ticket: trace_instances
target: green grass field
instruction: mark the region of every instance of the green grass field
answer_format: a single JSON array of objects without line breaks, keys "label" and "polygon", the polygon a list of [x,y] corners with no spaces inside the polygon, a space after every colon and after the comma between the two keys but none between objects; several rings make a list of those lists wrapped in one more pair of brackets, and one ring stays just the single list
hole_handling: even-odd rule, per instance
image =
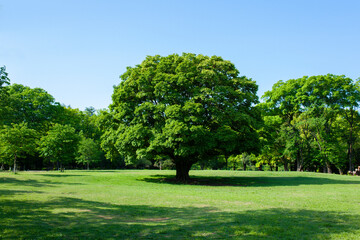
[{"label": "green grass field", "polygon": [[360,239],[360,177],[307,173],[285,172],[245,172],[223,171],[190,171],[191,176],[196,180],[192,185],[177,184],[169,179],[176,173],[172,171],[138,170],[124,170],[122,171],[68,171],[64,173],[52,172],[21,172],[17,175],[7,172],[0,172],[0,239],[7,239]]}]

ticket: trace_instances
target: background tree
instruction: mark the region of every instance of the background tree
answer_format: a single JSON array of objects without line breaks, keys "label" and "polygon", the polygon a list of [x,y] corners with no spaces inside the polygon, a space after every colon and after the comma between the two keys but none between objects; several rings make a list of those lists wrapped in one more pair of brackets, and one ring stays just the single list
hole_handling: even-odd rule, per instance
[{"label": "background tree", "polygon": [[279,140],[283,139],[285,147],[283,152],[283,156],[295,162],[297,170],[303,170],[304,167],[313,168],[320,163],[324,166],[325,171],[331,173],[334,167],[338,168],[341,173],[344,159],[343,151],[340,150],[338,141],[342,139],[338,122],[341,121],[348,125],[349,131],[344,131],[349,134],[347,139],[349,168],[351,168],[352,156],[354,141],[353,133],[357,116],[357,109],[360,99],[358,83],[356,83],[351,79],[344,76],[329,75],[314,76],[288,80],[287,82],[280,81],[274,85],[272,90],[265,93],[263,106],[264,112],[267,116],[280,116],[283,121],[280,128]]},{"label": "background tree", "polygon": [[10,123],[19,123],[23,122],[27,123],[28,127],[36,130],[40,133],[44,133],[47,132],[51,124],[55,122],[62,108],[58,102],[48,93],[44,90],[40,88],[32,88],[24,86],[20,84],[14,84],[9,87],[9,106],[11,109],[11,113],[6,124],[10,125]]},{"label": "background tree", "polygon": [[99,143],[95,142],[93,139],[89,138],[82,137],[82,138],[79,143],[78,150],[78,155],[76,158],[77,163],[86,165],[88,171],[90,168],[89,166],[91,162],[92,163],[100,161],[101,155],[100,147]]},{"label": "background tree", "polygon": [[8,73],[6,71],[6,67],[4,66],[2,67],[0,67],[0,88],[2,88],[6,85],[10,84],[10,79],[8,77]]},{"label": "background tree", "polygon": [[113,117],[113,125],[107,129],[106,136],[116,136],[115,147],[120,154],[126,157],[127,164],[145,159],[152,160],[157,155],[165,155],[174,162],[176,169],[176,179],[183,181],[188,181],[190,167],[198,161],[209,156],[223,155],[227,156],[244,152],[255,152],[259,150],[259,142],[256,130],[261,120],[260,113],[254,106],[258,101],[256,94],[258,88],[255,82],[243,76],[239,76],[239,72],[232,63],[216,56],[210,57],[192,54],[184,54],[180,56],[176,54],[165,57],[157,56],[146,58],[141,64],[127,70],[121,77],[121,83],[114,88],[113,101],[110,107]]},{"label": "background tree", "polygon": [[6,67],[4,66],[2,67],[0,67],[0,127],[3,125],[7,115],[8,115],[9,111],[8,106],[8,89],[6,86],[10,84],[10,79],[8,78],[8,74],[6,71]]},{"label": "background tree", "polygon": [[101,147],[102,151],[104,151],[106,159],[110,161],[113,164],[123,167],[125,166],[124,158],[123,157],[116,148],[115,145],[117,139],[116,134],[117,123],[114,121],[114,117],[113,113],[108,110],[101,110],[99,113],[98,117],[96,119],[96,124],[102,133],[101,138],[100,136],[101,143]]},{"label": "background tree", "polygon": [[38,148],[41,156],[49,160],[49,161],[57,164],[57,168],[62,170],[63,164],[66,163],[71,163],[75,159],[78,147],[78,143],[81,137],[76,133],[74,128],[68,125],[55,124],[47,133],[47,134],[40,139],[39,148]]},{"label": "background tree", "polygon": [[13,170],[16,174],[17,164],[17,159],[25,156],[28,154],[33,154],[36,148],[36,144],[37,134],[35,130],[28,128],[26,123],[22,123],[18,124],[13,124],[10,126],[6,126],[0,130],[0,155],[3,161],[13,161]]}]

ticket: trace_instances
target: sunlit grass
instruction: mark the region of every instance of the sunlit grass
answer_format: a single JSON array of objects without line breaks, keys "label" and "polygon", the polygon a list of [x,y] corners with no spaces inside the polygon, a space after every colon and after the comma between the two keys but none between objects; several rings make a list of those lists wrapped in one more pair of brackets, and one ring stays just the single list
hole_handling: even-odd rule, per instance
[{"label": "sunlit grass", "polygon": [[52,172],[21,172],[15,175],[7,172],[0,173],[0,236],[5,239],[210,239],[360,239],[360,177],[310,173],[209,171],[190,171],[191,176],[195,180],[189,185],[180,184],[171,180],[175,171],[133,170],[121,171],[68,171],[64,173]]}]

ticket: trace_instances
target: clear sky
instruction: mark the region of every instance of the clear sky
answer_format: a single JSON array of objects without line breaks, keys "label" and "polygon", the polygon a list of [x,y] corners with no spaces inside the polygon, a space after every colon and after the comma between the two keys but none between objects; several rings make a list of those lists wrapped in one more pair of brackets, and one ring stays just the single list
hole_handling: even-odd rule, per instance
[{"label": "clear sky", "polygon": [[127,66],[133,66],[142,62],[147,55],[165,55],[187,52],[212,56],[216,55],[233,62],[241,74],[253,79],[259,86],[259,96],[271,88],[275,82],[304,76],[317,75],[330,73],[347,76],[355,80],[360,76],[360,0],[338,0],[219,0],[71,0],[0,0],[0,66],[6,65],[11,82],[45,89],[59,102],[72,107],[83,109],[90,105],[97,109],[106,108],[110,104],[114,85],[119,84],[119,76],[125,71]]}]

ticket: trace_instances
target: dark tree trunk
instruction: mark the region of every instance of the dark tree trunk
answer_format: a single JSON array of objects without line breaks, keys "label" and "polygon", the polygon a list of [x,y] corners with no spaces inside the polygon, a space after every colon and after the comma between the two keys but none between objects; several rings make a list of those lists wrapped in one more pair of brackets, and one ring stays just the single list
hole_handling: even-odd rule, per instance
[{"label": "dark tree trunk", "polygon": [[297,165],[297,171],[303,171],[303,167],[304,161],[302,152],[302,148],[300,147],[299,151],[298,149]]},{"label": "dark tree trunk", "polygon": [[278,166],[276,164],[275,171],[278,171]]},{"label": "dark tree trunk", "polygon": [[346,112],[345,110],[346,118],[350,126],[350,129],[348,143],[348,151],[349,167],[349,171],[353,171],[354,170],[353,159],[353,148],[354,140],[355,140],[353,136],[353,132],[354,116],[354,112],[355,112],[353,108],[351,108],[350,111],[350,115],[346,114]]},{"label": "dark tree trunk", "polygon": [[87,170],[89,170],[89,160],[87,163]]},{"label": "dark tree trunk", "polygon": [[331,174],[332,172],[330,163],[327,161],[326,162],[327,173]]},{"label": "dark tree trunk", "polygon": [[[349,162],[349,171],[353,171],[354,170],[353,161],[352,162],[353,156],[353,145],[351,141],[349,144],[348,154]],[[351,137],[349,138],[352,138],[352,134],[351,132]]]},{"label": "dark tree trunk", "polygon": [[284,165],[284,171],[289,171],[287,163],[285,164]]},{"label": "dark tree trunk", "polygon": [[243,165],[243,170],[246,171],[246,167],[247,167],[245,162]]},{"label": "dark tree trunk", "polygon": [[192,165],[193,164],[185,161],[183,161],[180,160],[175,163],[176,165],[176,180],[183,182],[188,182],[190,180],[189,173],[190,169]]},{"label": "dark tree trunk", "polygon": [[284,165],[284,171],[289,171],[288,167],[288,163],[285,157],[282,157]]}]

